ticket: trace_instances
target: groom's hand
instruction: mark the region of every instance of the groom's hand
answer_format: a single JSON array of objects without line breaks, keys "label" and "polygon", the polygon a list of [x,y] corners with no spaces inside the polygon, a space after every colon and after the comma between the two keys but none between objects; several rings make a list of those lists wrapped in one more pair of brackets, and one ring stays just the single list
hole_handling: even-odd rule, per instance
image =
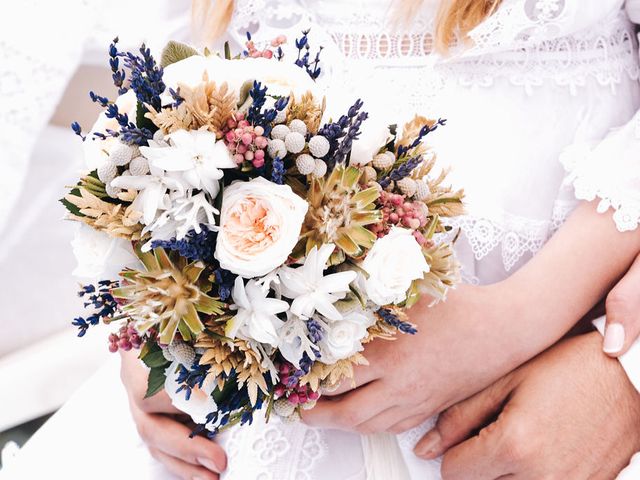
[{"label": "groom's hand", "polygon": [[628,380],[619,362],[601,354],[601,337],[594,333],[568,340],[554,347],[474,396],[450,408],[442,414],[435,429],[428,433],[414,449],[421,458],[434,458],[444,453],[442,471],[444,480],[545,479],[612,479],[626,466],[634,452],[640,450],[640,396]]}]

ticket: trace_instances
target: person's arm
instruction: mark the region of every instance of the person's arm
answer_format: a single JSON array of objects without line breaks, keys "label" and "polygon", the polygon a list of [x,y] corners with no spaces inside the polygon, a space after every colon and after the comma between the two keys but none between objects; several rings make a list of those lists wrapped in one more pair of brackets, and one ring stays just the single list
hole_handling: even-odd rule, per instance
[{"label": "person's arm", "polygon": [[608,292],[619,277],[626,272],[640,249],[640,230],[622,233],[617,229],[610,213],[600,214],[593,202],[581,204],[557,233],[530,262],[509,278],[497,284],[483,287],[463,286],[451,292],[448,300],[429,309],[429,299],[422,299],[409,313],[418,326],[418,334],[413,336],[402,335],[394,342],[374,341],[364,351],[370,365],[355,368],[355,387],[361,387],[349,392],[351,381],[332,395],[343,394],[336,400],[321,399],[315,408],[302,414],[310,424],[357,430],[362,432],[385,431],[399,432],[412,428],[434,414],[475,393],[554,344]]}]

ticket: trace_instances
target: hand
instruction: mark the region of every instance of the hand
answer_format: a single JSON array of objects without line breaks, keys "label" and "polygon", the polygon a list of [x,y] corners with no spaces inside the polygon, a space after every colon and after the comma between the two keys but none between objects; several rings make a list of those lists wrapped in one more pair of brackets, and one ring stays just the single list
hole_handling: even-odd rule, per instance
[{"label": "hand", "polygon": [[490,480],[507,478],[515,480],[540,479],[612,479],[626,466],[634,452],[640,450],[640,396],[628,380],[624,371],[617,361],[600,354],[601,338],[596,332],[564,341],[481,392],[442,413],[435,429],[428,433],[415,447],[416,454],[424,459],[434,458],[444,453],[442,472],[444,480]]},{"label": "hand", "polygon": [[606,310],[607,318],[603,348],[605,353],[613,357],[617,357],[625,353],[640,335],[640,254],[628,272],[609,293],[606,300]]},{"label": "hand", "polygon": [[375,341],[367,346],[364,353],[370,365],[355,368],[355,391],[350,381],[337,391],[322,397],[314,408],[303,412],[303,420],[308,424],[368,433],[380,431],[401,432],[417,426],[432,415],[480,390],[528,359],[514,356],[513,351],[526,355],[528,344],[534,343],[529,334],[515,340],[509,329],[520,334],[525,329],[517,324],[518,311],[510,302],[516,296],[507,293],[504,285],[481,287],[462,285],[449,294],[447,301],[428,308],[428,300],[422,301],[411,309],[411,317],[418,325],[418,335],[399,335],[395,341]]},{"label": "hand", "polygon": [[149,398],[144,400],[148,371],[133,352],[122,354],[121,378],[128,394],[131,413],[139,434],[148,447],[152,456],[175,475],[184,480],[219,480],[219,475],[226,467],[226,457],[222,448],[212,441],[202,437],[188,438],[192,430],[174,417],[182,413],[172,405],[168,396],[164,390]]}]

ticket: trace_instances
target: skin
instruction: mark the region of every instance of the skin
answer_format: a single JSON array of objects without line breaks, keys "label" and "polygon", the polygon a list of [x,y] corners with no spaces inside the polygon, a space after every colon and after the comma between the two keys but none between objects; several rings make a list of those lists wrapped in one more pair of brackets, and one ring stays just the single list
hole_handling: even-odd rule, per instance
[{"label": "skin", "polygon": [[363,433],[384,431],[398,433],[417,426],[429,417],[478,392],[557,342],[604,296],[630,266],[640,248],[640,231],[623,234],[617,231],[610,215],[596,214],[595,205],[586,203],[577,208],[565,224],[532,260],[506,280],[491,286],[462,286],[451,292],[448,299],[432,308],[428,308],[429,299],[424,299],[411,310],[410,315],[418,325],[419,334],[413,336],[401,335],[395,342],[375,341],[365,347],[365,354],[371,365],[356,368],[354,383],[347,382],[337,391],[321,399],[314,409],[304,412],[303,420],[311,425],[357,431]]},{"label": "skin", "polygon": [[147,446],[151,455],[172,473],[183,480],[218,480],[220,472],[226,469],[226,456],[222,448],[212,441],[202,437],[188,438],[191,431],[184,418],[179,416],[181,412],[174,407],[166,393],[162,391],[150,398],[144,400],[144,394],[147,382],[148,371],[138,359],[136,353],[134,351],[122,353],[121,379],[128,393],[131,414],[140,436]]},{"label": "skin", "polygon": [[502,479],[525,480],[553,479],[574,480],[606,480],[614,478],[628,463],[632,455],[640,449],[640,395],[628,380],[624,371],[618,362],[603,355],[600,350],[601,338],[597,332],[564,341],[498,381],[483,391],[443,412],[435,428],[416,445],[415,453],[427,460],[444,454],[442,472],[444,480],[485,480]]},{"label": "skin", "polygon": [[618,323],[623,326],[625,334],[623,347],[617,351],[609,351],[605,349],[605,353],[612,357],[618,357],[628,351],[631,346],[640,334],[640,255],[639,255],[628,272],[612,290],[607,297],[606,301],[607,319],[607,326]]}]

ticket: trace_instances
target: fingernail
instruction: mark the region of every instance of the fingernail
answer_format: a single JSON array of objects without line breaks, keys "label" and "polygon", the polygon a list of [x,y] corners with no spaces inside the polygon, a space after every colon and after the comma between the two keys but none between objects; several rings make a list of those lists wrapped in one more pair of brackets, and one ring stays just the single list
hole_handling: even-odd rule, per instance
[{"label": "fingernail", "polygon": [[432,430],[421,440],[419,444],[414,451],[417,456],[426,459],[432,459],[438,456],[440,448],[441,440],[441,436],[438,430]]},{"label": "fingernail", "polygon": [[624,326],[619,323],[611,323],[606,326],[604,339],[603,350],[606,353],[613,354],[617,353],[622,350],[625,340],[625,335]]},{"label": "fingernail", "polygon": [[201,465],[210,470],[217,473],[221,471],[221,468],[214,463],[211,459],[198,457],[197,460]]}]

